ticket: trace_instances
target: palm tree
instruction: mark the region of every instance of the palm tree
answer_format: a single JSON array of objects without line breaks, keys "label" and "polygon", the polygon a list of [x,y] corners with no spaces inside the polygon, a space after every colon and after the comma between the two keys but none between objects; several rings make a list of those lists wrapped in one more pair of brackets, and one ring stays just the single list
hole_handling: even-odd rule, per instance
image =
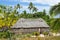
[{"label": "palm tree", "polygon": [[36,13],[38,9],[35,7],[33,7],[33,12],[35,12]]},{"label": "palm tree", "polygon": [[19,4],[17,4],[14,8],[13,13],[17,15],[19,19],[19,12],[16,10],[19,10],[23,7]]},{"label": "palm tree", "polygon": [[32,2],[31,1],[28,8],[30,11],[31,14],[32,12],[33,7],[34,7]]},{"label": "palm tree", "polygon": [[43,12],[43,16],[46,15],[46,10],[44,8]]},{"label": "palm tree", "polygon": [[21,8],[20,4],[16,4],[18,5],[14,6],[14,10],[13,8],[9,16],[10,20],[10,24],[11,26],[15,24],[13,23],[17,23],[16,22],[19,18],[19,12],[17,10]]},{"label": "palm tree", "polygon": [[25,9],[23,12],[23,17],[26,18],[27,18],[27,13]]},{"label": "palm tree", "polygon": [[56,32],[60,31],[60,19],[58,18],[54,18],[56,19],[51,19],[50,22],[50,26],[52,27],[49,27],[53,30],[50,30]]},{"label": "palm tree", "polygon": [[56,4],[58,5],[51,6],[53,7],[50,9],[50,16],[55,16],[59,14],[60,14],[60,3]]},{"label": "palm tree", "polygon": [[52,6],[51,10],[50,8],[50,12],[51,20],[53,18],[54,20],[53,19],[51,23],[50,21],[50,26],[51,26],[53,30],[55,30],[59,31],[60,25],[60,20],[59,22],[60,18],[59,20],[60,17],[57,19],[53,17],[55,16],[59,14],[60,14],[60,3],[59,3],[56,5]]},{"label": "palm tree", "polygon": [[20,4],[17,4],[15,7],[15,9],[19,9],[18,8],[20,9],[21,8]]}]

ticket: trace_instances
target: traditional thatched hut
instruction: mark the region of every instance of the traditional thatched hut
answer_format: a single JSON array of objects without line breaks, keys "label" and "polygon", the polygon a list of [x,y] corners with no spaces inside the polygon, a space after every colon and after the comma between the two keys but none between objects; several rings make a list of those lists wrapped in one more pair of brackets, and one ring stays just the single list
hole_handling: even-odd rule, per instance
[{"label": "traditional thatched hut", "polygon": [[11,31],[15,33],[24,33],[22,34],[26,33],[39,32],[41,33],[45,31],[49,31],[49,27],[45,21],[41,18],[33,19],[26,19],[22,18],[18,20],[16,24],[12,27],[10,28],[12,28]]}]

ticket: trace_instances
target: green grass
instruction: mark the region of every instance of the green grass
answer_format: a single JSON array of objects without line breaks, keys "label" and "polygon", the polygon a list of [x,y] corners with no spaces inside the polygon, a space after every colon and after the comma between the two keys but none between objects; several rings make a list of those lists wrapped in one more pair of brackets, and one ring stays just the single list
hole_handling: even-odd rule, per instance
[{"label": "green grass", "polygon": [[23,38],[20,40],[60,40],[60,36],[56,37],[43,37],[45,38],[39,37],[34,37],[36,38],[30,37]]},{"label": "green grass", "polygon": [[[22,38],[16,37],[15,40],[60,40],[60,36],[54,36],[56,37],[51,36],[49,37],[24,37]],[[9,39],[0,38],[0,40],[7,40]],[[14,38],[13,37],[13,39],[14,39]]]},{"label": "green grass", "polygon": [[[60,40],[60,36],[52,36],[40,37],[36,36],[38,37],[30,37],[32,36],[28,34],[26,35],[15,35],[10,38],[13,40]],[[10,40],[7,38],[0,38],[0,40]]]}]

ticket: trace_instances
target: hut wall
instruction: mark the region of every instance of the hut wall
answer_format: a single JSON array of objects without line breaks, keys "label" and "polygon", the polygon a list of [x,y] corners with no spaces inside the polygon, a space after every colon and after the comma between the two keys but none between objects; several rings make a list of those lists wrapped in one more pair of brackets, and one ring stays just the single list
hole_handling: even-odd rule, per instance
[{"label": "hut wall", "polygon": [[24,34],[36,32],[39,32],[39,28],[17,28],[19,29],[16,28],[14,29],[12,29],[11,32],[17,34]]},{"label": "hut wall", "polygon": [[37,28],[29,28],[27,29],[23,29],[23,32],[22,33],[24,34],[36,32],[39,32],[39,29]]},{"label": "hut wall", "polygon": [[40,32],[41,33],[50,31],[49,30],[49,28],[45,28],[43,27],[41,28],[16,28],[11,30],[12,33],[19,34],[24,34],[36,32]]},{"label": "hut wall", "polygon": [[22,34],[22,29],[16,28],[12,28],[11,31],[13,33],[18,34]]},{"label": "hut wall", "polygon": [[43,27],[41,28],[40,29],[40,33],[42,34],[44,32],[49,32],[49,27]]}]

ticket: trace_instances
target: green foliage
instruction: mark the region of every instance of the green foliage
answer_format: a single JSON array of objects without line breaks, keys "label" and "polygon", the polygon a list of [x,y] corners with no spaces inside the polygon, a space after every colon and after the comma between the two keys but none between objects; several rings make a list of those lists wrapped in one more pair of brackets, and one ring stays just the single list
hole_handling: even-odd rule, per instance
[{"label": "green foliage", "polygon": [[47,32],[43,32],[44,35],[48,35],[50,33]]},{"label": "green foliage", "polygon": [[32,34],[36,36],[39,36],[41,34],[38,32],[33,32]]},{"label": "green foliage", "polygon": [[26,34],[27,37],[31,37],[31,34]]},{"label": "green foliage", "polygon": [[0,13],[2,16],[0,16],[0,27],[6,27],[4,26],[9,27],[15,24],[19,17],[19,13],[18,13],[17,9],[20,8],[19,4],[17,4],[16,9],[14,7],[14,9],[11,7],[9,5],[7,9],[7,6],[2,6],[0,5],[1,10],[0,8],[1,12]]},{"label": "green foliage", "polygon": [[29,11],[30,9],[30,13],[36,12],[34,13],[36,13],[38,9],[34,6],[32,2],[31,1],[28,7]]},{"label": "green foliage", "polygon": [[56,4],[58,5],[53,5],[50,9],[50,16],[55,16],[59,14],[60,14],[60,3]]},{"label": "green foliage", "polygon": [[33,4],[31,1],[28,7],[28,9],[30,10],[30,14],[31,12],[32,14]]},{"label": "green foliage", "polygon": [[60,19],[58,18],[54,19],[51,19],[50,24],[51,27],[49,27],[53,30],[51,31],[58,32],[59,32],[60,28]]},{"label": "green foliage", "polygon": [[6,31],[4,32],[0,32],[0,38],[10,38],[10,34],[11,34],[11,38],[13,35],[13,33],[8,33],[10,32]]}]

